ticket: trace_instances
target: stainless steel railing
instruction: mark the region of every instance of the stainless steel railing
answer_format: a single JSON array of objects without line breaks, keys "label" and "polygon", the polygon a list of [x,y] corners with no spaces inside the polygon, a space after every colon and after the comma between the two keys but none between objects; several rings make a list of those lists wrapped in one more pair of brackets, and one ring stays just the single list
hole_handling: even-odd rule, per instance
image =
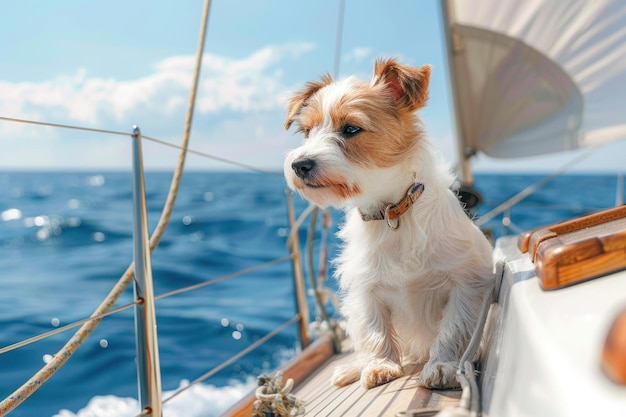
[{"label": "stainless steel railing", "polygon": [[[309,310],[303,268],[304,257],[297,238],[304,216],[296,221],[293,202],[288,194],[287,201],[291,234],[289,255],[222,276],[154,296],[152,283],[150,253],[158,244],[169,218],[169,213],[164,213],[150,241],[148,237],[146,207],[141,142],[143,138],[139,129],[135,128],[132,134],[105,130],[40,122],[33,124],[90,131],[94,133],[102,133],[131,136],[133,151],[134,242],[135,261],[124,273],[118,282],[91,316],[56,329],[4,347],[0,347],[0,355],[76,327],[82,326],[59,352],[39,371],[11,395],[0,402],[0,416],[4,416],[17,407],[60,369],[101,321],[105,317],[135,307],[136,317],[139,394],[141,415],[162,416],[162,405],[196,384],[202,382],[295,324],[299,325],[299,340],[302,347],[308,345],[311,340],[309,328]],[[199,289],[207,286],[289,260],[292,261],[296,310],[294,315],[275,329],[228,359],[173,393],[167,398],[161,400],[160,370],[154,301]],[[135,300],[131,303],[113,308],[114,303],[132,280],[135,286]],[[181,147],[152,138],[147,139],[186,152]],[[34,122],[1,118],[0,120],[23,123]],[[165,206],[173,207],[173,200],[167,200]]]},{"label": "stainless steel railing", "polygon": [[[261,265],[198,284],[172,291],[155,297],[152,283],[150,254],[158,244],[168,223],[178,191],[185,159],[188,152],[255,171],[266,172],[259,169],[204,153],[187,149],[188,145],[210,7],[210,0],[205,0],[192,85],[185,122],[183,137],[180,146],[145,136],[144,138],[163,145],[180,149],[178,164],[173,176],[169,192],[159,221],[151,238],[148,238],[147,221],[140,130],[135,128],[132,135],[133,141],[134,178],[133,182],[134,208],[134,263],[128,267],[118,282],[90,317],[0,349],[0,354],[10,351],[66,330],[80,326],[80,328],[51,360],[29,380],[8,397],[0,402],[0,416],[6,415],[18,406],[55,373],[78,348],[105,316],[117,313],[134,306],[136,315],[136,337],[138,362],[139,399],[142,410],[141,415],[162,416],[162,403],[168,401],[189,387],[208,378],[231,362],[251,351],[295,323],[300,323],[300,341],[303,346],[310,344],[309,317],[299,244],[296,239],[291,256],[277,259]],[[190,291],[264,267],[292,258],[297,311],[291,319],[230,359],[196,379],[188,386],[179,390],[163,401],[161,396],[160,370],[154,300]],[[129,136],[126,132],[11,118],[0,116],[0,121],[41,125],[66,129],[76,129],[90,132]],[[134,276],[135,302],[113,309],[114,304],[133,278]],[[291,227],[295,226],[292,204],[289,212]]]},{"label": "stainless steel railing", "polygon": [[162,417],[161,381],[155,303],[148,229],[147,209],[145,189],[141,137],[140,127],[134,126],[132,138],[133,172],[133,209],[134,227],[133,231],[134,247],[134,293],[136,302],[135,307],[135,331],[137,351],[137,359],[139,394],[139,402],[144,414],[158,417]]}]

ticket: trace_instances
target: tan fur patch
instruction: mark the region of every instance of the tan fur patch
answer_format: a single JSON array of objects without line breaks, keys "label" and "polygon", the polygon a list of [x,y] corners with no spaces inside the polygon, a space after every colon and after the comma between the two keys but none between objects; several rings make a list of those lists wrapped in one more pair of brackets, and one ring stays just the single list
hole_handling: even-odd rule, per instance
[{"label": "tan fur patch", "polygon": [[392,96],[384,85],[370,86],[364,82],[358,84],[330,109],[330,115],[334,132],[340,133],[345,125],[353,125],[359,127],[363,130],[355,135],[340,141],[348,161],[357,165],[385,168],[395,165],[404,158],[422,134],[421,130],[416,128],[417,118],[410,112],[399,112]]},{"label": "tan fur patch", "polygon": [[[293,122],[297,122],[300,131],[307,139],[313,129],[320,126],[325,126],[325,134],[331,135],[349,162],[355,166],[386,168],[394,166],[402,162],[424,134],[420,123],[414,111],[424,106],[427,100],[430,71],[430,66],[415,68],[401,65],[392,59],[376,62],[373,79],[369,82],[350,79],[335,84],[329,75],[324,76],[320,81],[306,84],[305,88],[290,99],[287,120],[285,127],[289,128]],[[315,178],[315,182],[322,183],[338,196],[347,197],[360,193],[360,191],[345,185],[345,181]],[[361,129],[355,134],[343,134],[345,126],[354,126]],[[301,186],[311,186],[308,181]]]},{"label": "tan fur patch", "polygon": [[395,99],[405,109],[412,112],[425,106],[428,99],[428,90],[431,72],[431,66],[427,65],[417,68],[399,64],[396,59],[389,59],[385,60],[378,60],[375,64],[372,84],[385,84],[391,91]]},{"label": "tan fur patch", "polygon": [[302,109],[307,106],[307,100],[311,97],[318,91],[327,85],[331,84],[333,82],[332,78],[329,74],[325,74],[319,82],[310,82],[306,84],[304,89],[294,94],[290,99],[288,105],[288,113],[285,125],[285,129],[288,129]]}]

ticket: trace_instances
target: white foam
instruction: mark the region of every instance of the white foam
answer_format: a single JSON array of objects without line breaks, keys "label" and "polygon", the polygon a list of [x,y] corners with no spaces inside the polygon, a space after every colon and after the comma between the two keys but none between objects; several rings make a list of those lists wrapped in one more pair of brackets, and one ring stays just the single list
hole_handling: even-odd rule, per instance
[{"label": "white foam", "polygon": [[[211,417],[216,416],[222,412],[256,387],[256,381],[250,377],[245,383],[235,382],[228,386],[220,387],[210,385],[196,384],[165,404],[163,410],[163,417]],[[69,410],[61,410],[54,417],[136,417],[140,411],[139,402],[135,399],[108,395],[106,396],[96,396],[91,399],[86,406],[75,413]],[[163,392],[163,398],[169,397],[175,390]],[[189,385],[188,381],[182,381],[180,387]]]}]

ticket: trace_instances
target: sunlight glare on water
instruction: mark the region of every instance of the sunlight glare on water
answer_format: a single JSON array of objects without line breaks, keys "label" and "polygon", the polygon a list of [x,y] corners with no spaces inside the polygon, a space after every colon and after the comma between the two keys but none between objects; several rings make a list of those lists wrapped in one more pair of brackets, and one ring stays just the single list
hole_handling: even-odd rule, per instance
[{"label": "sunlight glare on water", "polygon": [[1,217],[3,221],[17,220],[21,218],[22,217],[22,213],[19,209],[15,208],[11,208],[4,211],[0,214],[0,218]]},{"label": "sunlight glare on water", "polygon": [[96,187],[101,186],[105,184],[105,177],[102,175],[94,175],[89,177],[88,181],[88,185]]}]

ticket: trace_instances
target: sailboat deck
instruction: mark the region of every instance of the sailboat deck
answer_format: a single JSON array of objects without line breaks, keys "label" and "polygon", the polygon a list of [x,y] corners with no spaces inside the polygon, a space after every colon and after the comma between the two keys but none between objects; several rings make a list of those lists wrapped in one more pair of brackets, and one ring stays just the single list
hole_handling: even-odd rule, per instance
[{"label": "sailboat deck", "polygon": [[[461,390],[430,390],[419,385],[418,380],[422,365],[410,365],[405,367],[406,376],[378,387],[365,390],[358,382],[342,388],[334,387],[330,382],[335,366],[354,361],[356,355],[351,349],[349,339],[342,342],[342,353],[333,354],[332,341],[327,336],[319,339],[301,353],[298,357],[281,369],[285,378],[292,378],[296,384],[291,393],[304,403],[306,417],[391,417],[400,416],[413,417],[413,412],[420,411],[420,417],[431,416],[441,409],[458,405],[461,397]],[[255,399],[254,394],[242,399],[221,417],[249,417],[252,412],[252,404]],[[432,413],[423,413],[427,410],[432,410]]]},{"label": "sailboat deck", "polygon": [[462,391],[440,390],[430,390],[419,385],[418,380],[422,365],[412,365],[406,368],[407,376],[367,391],[358,383],[341,388],[334,387],[329,382],[335,366],[353,361],[355,357],[353,352],[335,355],[308,377],[293,390],[293,394],[305,403],[305,416],[343,417],[358,416],[384,417],[400,415],[410,416],[409,410],[437,410],[458,404]]}]

